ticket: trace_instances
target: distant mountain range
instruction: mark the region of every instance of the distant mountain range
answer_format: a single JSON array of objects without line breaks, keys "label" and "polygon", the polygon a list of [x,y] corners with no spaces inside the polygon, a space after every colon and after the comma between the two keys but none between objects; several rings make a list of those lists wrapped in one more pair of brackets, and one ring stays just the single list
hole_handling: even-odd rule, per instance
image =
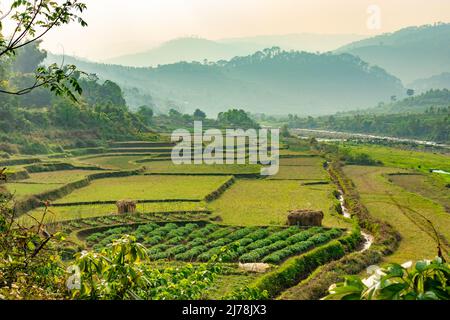
[{"label": "distant mountain range", "polygon": [[[154,68],[138,68],[92,63],[65,56],[66,63],[74,63],[82,70],[97,74],[100,78],[112,80],[123,87],[128,103],[134,107],[129,95],[135,97],[136,93],[145,98],[138,101],[142,105],[146,97],[160,109],[177,108],[185,112],[191,112],[197,108],[204,110],[211,116],[235,106],[251,112],[263,112],[271,114],[284,114],[291,113],[307,115],[317,115],[373,106],[382,101],[388,101],[392,95],[403,96],[405,91],[400,81],[380,68],[370,66],[359,58],[346,54],[315,54],[303,52],[287,52],[274,48],[264,50],[248,56],[234,58],[228,61],[207,64],[182,62],[174,64],[164,65]],[[47,62],[60,62],[62,57],[49,55]]]},{"label": "distant mountain range", "polygon": [[409,27],[393,33],[384,34],[370,38],[351,43],[340,48],[335,52],[340,53],[346,52],[350,53],[373,65],[378,65],[390,73],[398,77],[405,83],[409,83],[422,78],[428,78],[446,72],[450,72],[450,24],[437,23],[439,24],[427,25],[419,27]]},{"label": "distant mountain range", "polygon": [[314,52],[324,52],[331,51],[345,44],[362,39],[365,36],[341,34],[332,35],[310,34],[291,34],[289,35],[274,35],[224,39],[215,41],[199,38],[181,38],[172,40],[164,43],[157,47],[147,51],[128,55],[121,56],[103,61],[105,63],[139,67],[146,67],[179,62],[183,61],[188,62],[197,61],[201,62],[205,60],[211,61],[228,60],[236,56],[243,56],[251,54],[262,49],[277,46],[285,50],[290,50]]}]

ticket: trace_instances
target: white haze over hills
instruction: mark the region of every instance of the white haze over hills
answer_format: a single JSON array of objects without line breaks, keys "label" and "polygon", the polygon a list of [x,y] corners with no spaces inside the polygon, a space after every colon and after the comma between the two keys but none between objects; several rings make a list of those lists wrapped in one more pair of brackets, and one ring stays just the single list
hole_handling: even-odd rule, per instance
[{"label": "white haze over hills", "polygon": [[313,52],[325,52],[330,51],[355,41],[364,39],[366,36],[350,34],[290,34],[286,35],[265,35],[250,37],[230,38],[218,40],[212,40],[196,37],[185,37],[167,41],[156,47],[147,51],[125,55],[101,61],[107,63],[138,67],[156,66],[161,64],[169,64],[184,61],[188,62],[205,60],[211,61],[228,60],[236,56],[245,56],[266,48],[270,48],[276,46],[286,50],[291,50]]}]

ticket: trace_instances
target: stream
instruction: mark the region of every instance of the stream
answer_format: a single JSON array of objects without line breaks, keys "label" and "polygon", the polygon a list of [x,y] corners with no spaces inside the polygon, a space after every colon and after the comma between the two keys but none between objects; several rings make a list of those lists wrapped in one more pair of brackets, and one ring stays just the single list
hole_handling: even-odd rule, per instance
[{"label": "stream", "polygon": [[413,143],[421,145],[433,146],[437,147],[450,148],[450,145],[436,142],[404,138],[400,138],[389,136],[384,136],[369,134],[358,133],[346,132],[327,130],[313,129],[295,128],[291,130],[302,138],[309,138],[311,134],[315,135],[318,140],[333,141],[344,141],[350,139],[378,140],[398,142],[404,142]]},{"label": "stream", "polygon": [[[367,233],[363,231],[361,231],[361,235],[363,236],[364,240],[364,242],[359,252],[364,252],[368,250],[372,245],[374,241],[374,237],[370,234]],[[342,211],[342,215],[346,218],[347,218],[351,219],[352,215],[351,214],[345,206],[345,200],[343,191],[339,189],[339,195],[338,199],[340,203]]]},{"label": "stream", "polygon": [[442,170],[431,170],[432,173],[443,174],[450,175],[450,172],[449,172]]}]

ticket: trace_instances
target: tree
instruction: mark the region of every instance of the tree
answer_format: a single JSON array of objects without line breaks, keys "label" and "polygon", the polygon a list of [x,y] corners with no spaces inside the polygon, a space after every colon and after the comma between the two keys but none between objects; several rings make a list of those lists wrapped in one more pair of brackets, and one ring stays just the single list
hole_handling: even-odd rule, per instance
[{"label": "tree", "polygon": [[[87,23],[77,14],[83,12],[86,8],[85,4],[77,0],[66,0],[62,1],[46,0],[37,0],[33,1],[21,0],[14,0],[11,5],[10,9],[5,13],[0,13],[0,58],[4,61],[7,59],[13,59],[16,55],[18,50],[38,41],[46,35],[53,28],[68,24],[75,21],[82,26],[87,26]],[[0,93],[14,95],[23,95],[28,93],[37,88],[43,87],[48,89],[57,95],[65,95],[76,101],[75,92],[80,94],[82,90],[78,83],[79,72],[74,65],[53,64],[47,67],[40,67],[35,70],[35,79],[33,83],[26,87],[22,88],[15,88],[8,84],[2,84],[0,88]],[[15,26],[11,35],[2,35],[3,23],[7,19]]]},{"label": "tree", "polygon": [[202,120],[206,119],[206,113],[200,110],[201,109],[196,109],[193,115],[194,117],[194,119],[198,120]]},{"label": "tree", "polygon": [[152,118],[153,120],[154,113],[153,109],[149,107],[144,105],[145,106],[140,106],[137,113],[145,124],[150,125],[152,122]]},{"label": "tree", "polygon": [[406,92],[409,97],[413,96],[415,94],[415,90],[411,89],[407,89],[407,92]]}]

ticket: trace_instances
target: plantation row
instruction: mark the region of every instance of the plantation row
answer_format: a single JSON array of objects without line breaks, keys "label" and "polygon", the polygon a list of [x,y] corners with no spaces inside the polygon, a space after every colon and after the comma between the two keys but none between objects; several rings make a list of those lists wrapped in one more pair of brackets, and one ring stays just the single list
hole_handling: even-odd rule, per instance
[{"label": "plantation row", "polygon": [[189,223],[182,225],[171,223],[161,225],[154,223],[149,223],[136,228],[128,227],[118,227],[91,234],[85,239],[88,245],[97,250],[107,245],[125,233],[134,235],[138,241],[148,247],[148,252],[152,260],[158,260],[165,259],[187,261],[208,261],[215,255],[220,253],[222,247],[231,245],[231,252],[222,257],[223,261],[279,263],[291,256],[303,253],[313,248],[324,244],[342,235],[342,231],[338,229],[326,229],[318,227],[303,229],[296,227],[285,228],[281,227],[231,227],[208,224],[204,226],[194,223]]}]

